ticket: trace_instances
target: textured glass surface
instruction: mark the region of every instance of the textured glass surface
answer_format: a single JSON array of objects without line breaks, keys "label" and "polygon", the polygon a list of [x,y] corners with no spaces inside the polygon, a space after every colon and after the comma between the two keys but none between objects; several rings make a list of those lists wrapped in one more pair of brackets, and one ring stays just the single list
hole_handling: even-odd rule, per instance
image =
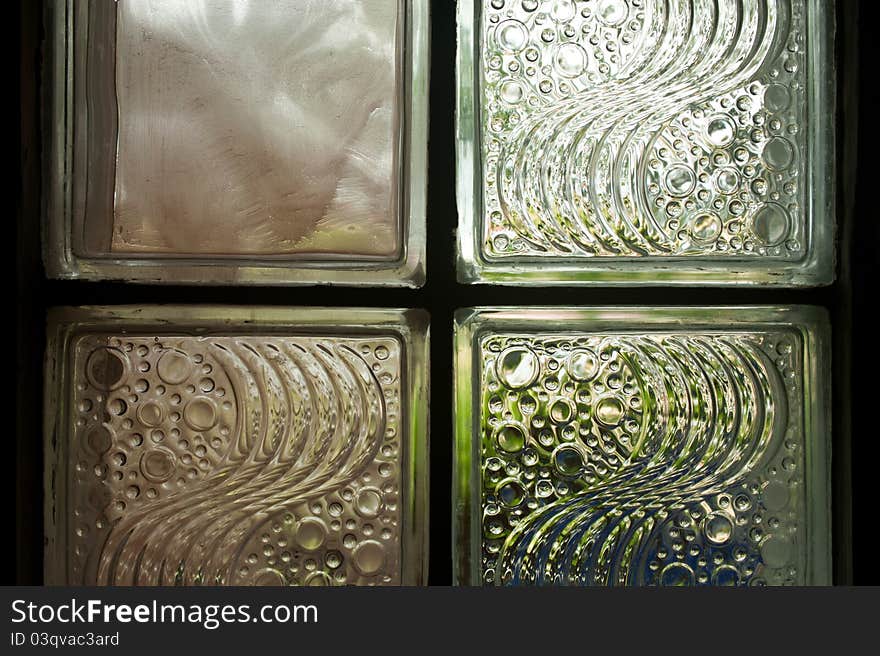
[{"label": "textured glass surface", "polygon": [[826,392],[820,373],[826,365],[827,324],[819,310],[772,308],[725,310],[572,310],[543,308],[475,311],[458,316],[457,443],[458,582],[465,584],[540,585],[796,585],[829,583],[829,557]]},{"label": "textured glass surface", "polygon": [[250,254],[327,253],[356,256],[394,257],[398,248],[395,202],[396,143],[398,136],[398,0],[342,1],[287,0],[265,4],[204,0],[151,0],[116,4],[116,96],[119,119],[111,252]]},{"label": "textured glass surface", "polygon": [[374,311],[340,311],[332,322],[320,311],[305,311],[263,316],[257,310],[249,328],[219,318],[226,312],[180,308],[177,313],[159,309],[146,321],[130,310],[68,311],[52,320],[56,331],[50,350],[50,396],[47,418],[58,421],[48,444],[47,528],[50,539],[46,562],[47,583],[115,585],[397,585],[419,583],[423,578],[424,422],[414,423],[424,412],[424,377],[407,369],[409,361],[424,369],[426,323],[421,315]]},{"label": "textured glass surface", "polygon": [[831,183],[825,167],[833,152],[827,142],[831,104],[825,95],[832,72],[826,60],[829,13],[825,4],[806,0],[745,2],[595,0],[469,0],[460,3],[459,130],[463,141],[461,197],[463,277],[503,282],[555,281],[650,282],[657,271],[667,273],[661,282],[814,284],[832,279]]},{"label": "textured glass surface", "polygon": [[[122,0],[118,2],[55,3],[56,48],[63,51],[67,67],[56,70],[55,110],[61,120],[68,112],[73,125],[57,134],[53,158],[70,158],[60,176],[72,185],[60,188],[48,220],[69,222],[55,229],[47,246],[53,274],[149,279],[227,281],[230,271],[205,269],[205,263],[241,272],[236,281],[419,284],[423,275],[425,72],[424,0],[344,0],[332,3],[304,0],[265,3],[218,0]],[[69,251],[58,252],[63,229]],[[71,94],[73,107],[60,103],[64,92]],[[112,268],[121,262],[132,262],[126,270]],[[203,266],[197,277],[191,265]]]}]

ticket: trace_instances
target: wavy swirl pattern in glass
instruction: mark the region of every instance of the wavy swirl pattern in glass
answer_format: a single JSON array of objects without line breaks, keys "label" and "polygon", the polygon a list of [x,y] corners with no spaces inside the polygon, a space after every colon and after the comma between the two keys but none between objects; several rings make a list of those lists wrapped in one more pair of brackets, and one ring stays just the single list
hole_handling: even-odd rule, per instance
[{"label": "wavy swirl pattern in glass", "polygon": [[375,333],[362,329],[360,334],[340,331],[316,335],[143,333],[107,331],[76,336],[70,340],[70,411],[72,419],[66,437],[67,462],[58,462],[66,480],[66,495],[50,502],[66,511],[66,583],[93,585],[388,585],[414,582],[402,559],[405,535],[414,518],[404,512],[411,494],[408,463],[413,451],[408,443],[408,403],[405,342],[391,330]]},{"label": "wavy swirl pattern in glass", "polygon": [[[812,258],[811,249],[831,250],[831,243],[815,243],[814,221],[831,224],[830,205],[813,206],[831,181],[814,176],[815,159],[827,156],[813,150],[827,135],[827,108],[814,98],[814,88],[822,89],[830,73],[821,56],[825,10],[806,0],[717,1],[543,0],[476,2],[473,40],[479,101],[474,118],[478,144],[476,224],[473,238],[487,272],[512,266],[551,281],[563,267],[569,280],[589,280],[589,273],[616,266],[619,279],[644,270],[688,271],[695,260],[715,268],[716,276],[690,271],[695,282],[732,282],[745,267],[787,270]],[[459,20],[472,20],[464,8]]]},{"label": "wavy swirl pattern in glass", "polygon": [[822,483],[809,480],[804,400],[804,336],[783,326],[763,326],[745,330],[718,328],[601,332],[491,329],[474,338],[478,415],[479,558],[482,582],[509,585],[736,585],[795,584],[813,581],[813,567],[807,555],[815,546],[805,540],[809,504],[823,501],[805,496],[804,486]]}]

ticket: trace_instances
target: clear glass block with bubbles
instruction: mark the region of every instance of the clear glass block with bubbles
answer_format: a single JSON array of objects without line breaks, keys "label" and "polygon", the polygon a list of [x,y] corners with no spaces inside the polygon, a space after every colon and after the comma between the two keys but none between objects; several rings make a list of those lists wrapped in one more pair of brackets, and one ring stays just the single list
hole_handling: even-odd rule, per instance
[{"label": "clear glass block with bubbles", "polygon": [[458,113],[459,279],[464,282],[525,285],[574,284],[766,285],[813,286],[830,283],[835,276],[834,5],[816,0],[705,1],[621,0],[459,0]]},{"label": "clear glass block with bubbles", "polygon": [[801,306],[721,308],[474,308],[458,312],[455,327],[454,580],[460,585],[699,586],[830,585],[830,391],[827,378],[831,334],[823,310]]},{"label": "clear glass block with bubbles", "polygon": [[190,306],[58,308],[49,317],[45,403],[45,583],[51,585],[188,585],[259,586],[422,585],[427,578],[427,314],[412,310],[337,308],[259,308]]}]

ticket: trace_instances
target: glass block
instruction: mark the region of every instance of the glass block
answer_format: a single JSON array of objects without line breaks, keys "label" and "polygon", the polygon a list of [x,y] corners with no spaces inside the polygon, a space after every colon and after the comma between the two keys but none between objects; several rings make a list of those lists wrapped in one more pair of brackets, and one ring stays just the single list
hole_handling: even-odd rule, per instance
[{"label": "glass block", "polygon": [[738,586],[830,584],[830,458],[829,325],[823,309],[800,307],[687,308],[481,308],[459,311],[456,320],[454,524],[456,532],[454,564],[456,582],[461,585]]},{"label": "glass block", "polygon": [[410,310],[147,307],[59,308],[50,315],[46,381],[45,582],[51,585],[418,585],[427,582],[427,314]]},{"label": "glass block", "polygon": [[576,284],[813,286],[832,282],[834,275],[834,5],[816,0],[781,2],[622,0],[459,0],[458,115],[459,278],[462,282],[528,285]]},{"label": "glass block", "polygon": [[427,95],[428,91],[427,0],[286,0],[268,3],[228,2],[224,0],[50,1],[45,97],[49,124],[44,259],[50,277],[223,284],[325,284],[419,286],[424,283]]}]

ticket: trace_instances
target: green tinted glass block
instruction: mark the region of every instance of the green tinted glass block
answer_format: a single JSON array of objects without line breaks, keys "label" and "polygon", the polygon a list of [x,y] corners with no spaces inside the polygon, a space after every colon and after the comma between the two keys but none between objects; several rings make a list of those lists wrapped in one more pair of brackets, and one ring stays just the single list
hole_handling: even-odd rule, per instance
[{"label": "green tinted glass block", "polygon": [[459,0],[458,72],[459,280],[509,284],[747,284],[795,286],[827,284],[834,278],[834,6],[819,0],[740,2],[736,0],[667,2],[663,0]]},{"label": "green tinted glass block", "polygon": [[667,309],[480,308],[460,311],[456,320],[455,576],[459,585],[830,585],[829,392],[826,381],[830,329],[823,311],[808,307],[739,308]]},{"label": "green tinted glass block", "polygon": [[426,582],[427,316],[417,311],[353,309],[253,309],[210,307],[109,307],[56,310],[50,317],[46,393],[46,525],[45,580],[49,585],[414,585]]}]

